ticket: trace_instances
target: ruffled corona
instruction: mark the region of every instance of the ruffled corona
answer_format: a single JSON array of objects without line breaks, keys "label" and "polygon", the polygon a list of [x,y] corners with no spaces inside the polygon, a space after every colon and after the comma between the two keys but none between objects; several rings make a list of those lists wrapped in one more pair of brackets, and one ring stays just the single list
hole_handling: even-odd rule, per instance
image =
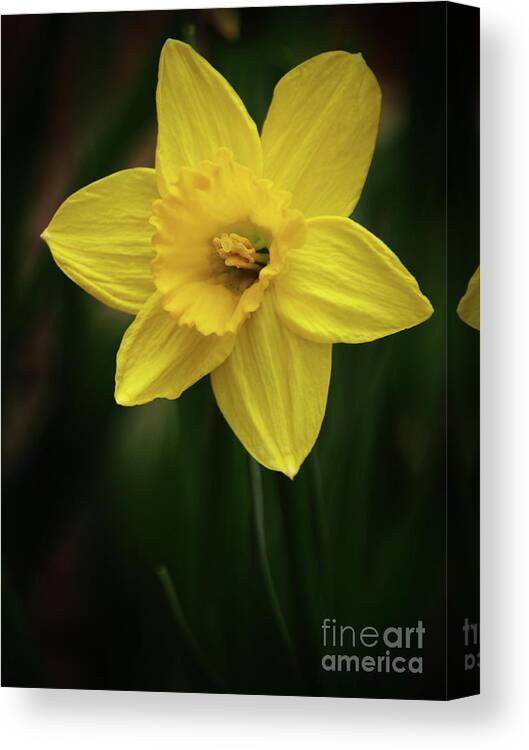
[{"label": "ruffled corona", "polygon": [[301,213],[289,208],[290,193],[274,190],[272,183],[255,175],[252,170],[237,163],[227,149],[220,149],[214,160],[201,162],[195,169],[183,168],[166,196],[154,202],[152,222],[156,228],[153,243],[156,255],[152,263],[154,283],[162,295],[162,307],[182,325],[193,326],[203,335],[236,333],[249,315],[257,310],[271,281],[282,270],[287,252],[301,247],[305,239],[305,221]]}]

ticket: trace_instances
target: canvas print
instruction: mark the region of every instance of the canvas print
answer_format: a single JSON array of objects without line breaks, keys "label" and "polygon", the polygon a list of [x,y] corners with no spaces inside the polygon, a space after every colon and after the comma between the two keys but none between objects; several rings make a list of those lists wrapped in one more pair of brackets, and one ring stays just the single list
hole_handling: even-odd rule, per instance
[{"label": "canvas print", "polygon": [[448,3],[311,6],[18,16],[2,17],[3,144],[3,524],[3,685],[26,687],[447,699],[475,693],[479,688],[479,373],[478,12]]}]

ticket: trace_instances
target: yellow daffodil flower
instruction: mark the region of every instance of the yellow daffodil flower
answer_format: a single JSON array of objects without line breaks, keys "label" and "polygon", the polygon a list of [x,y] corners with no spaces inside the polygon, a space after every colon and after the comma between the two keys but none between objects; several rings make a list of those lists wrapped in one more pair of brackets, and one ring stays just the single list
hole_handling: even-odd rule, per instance
[{"label": "yellow daffodil flower", "polygon": [[466,292],[460,301],[457,310],[459,317],[468,325],[480,331],[480,267],[478,267],[469,282]]},{"label": "yellow daffodil flower", "polygon": [[348,217],[358,201],[372,157],[378,126],[381,96],[377,81],[359,53],[331,52],[318,55],[290,71],[276,86],[261,137],[236,92],[190,45],[168,39],[161,53],[157,94],[158,134],[155,169],[139,168],[123,170],[79,190],[62,204],[42,235],[63,272],[100,301],[136,316],[124,335],[117,357],[115,398],[119,404],[133,406],[161,397],[173,399],[209,373],[217,402],[225,418],[250,454],[265,466],[293,477],[316,441],[324,415],[330,378],[332,343],[364,343],[414,326],[429,318],[433,310],[415,280],[383,242]]}]

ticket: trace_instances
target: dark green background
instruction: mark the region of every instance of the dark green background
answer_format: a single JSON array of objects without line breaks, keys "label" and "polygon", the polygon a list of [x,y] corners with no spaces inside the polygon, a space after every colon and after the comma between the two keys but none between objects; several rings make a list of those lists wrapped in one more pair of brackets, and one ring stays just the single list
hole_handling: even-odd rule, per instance
[{"label": "dark green background", "polygon": [[[467,550],[465,531],[477,527],[477,427],[476,414],[478,334],[455,317],[455,307],[477,265],[477,245],[468,224],[478,209],[462,200],[454,207],[449,277],[446,264],[446,219],[445,4],[435,3],[240,10],[238,39],[228,39],[214,12],[196,11],[3,17],[2,21],[3,91],[3,684],[22,686],[429,697],[444,695],[446,488],[446,317],[454,354],[450,370],[455,430],[448,440],[454,456],[450,468],[459,557],[453,580],[464,606],[477,563],[475,546]],[[365,190],[354,217],[389,244],[418,280],[437,312],[426,324],[367,345],[335,346],[328,408],[318,443],[294,481],[252,464],[218,412],[207,377],[175,402],[161,401],[132,409],[118,408],[113,399],[115,355],[130,317],[106,308],[80,290],[59,271],[39,235],[62,200],[83,185],[127,166],[153,166],[156,129],[154,100],[159,52],[167,37],[190,40],[231,82],[261,126],[276,81],[294,65],[326,49],[361,51],[380,82],[384,98],[380,136]],[[421,617],[427,627],[424,676],[405,677],[323,673],[320,623],[325,616],[356,626],[414,625]],[[460,134],[473,132],[476,98],[471,69],[454,72],[463,89],[454,127],[454,170],[458,187],[472,191],[474,146]],[[455,30],[464,50],[467,32]]]}]

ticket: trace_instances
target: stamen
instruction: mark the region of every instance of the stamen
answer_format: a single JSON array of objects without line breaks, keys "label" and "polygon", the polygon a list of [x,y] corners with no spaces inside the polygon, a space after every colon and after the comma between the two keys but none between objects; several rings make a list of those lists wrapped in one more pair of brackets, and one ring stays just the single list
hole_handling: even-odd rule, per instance
[{"label": "stamen", "polygon": [[234,233],[224,233],[219,236],[214,238],[212,243],[219,256],[223,259],[226,266],[240,269],[258,271],[269,262],[269,257],[267,248],[259,241],[256,248],[248,238]]}]

